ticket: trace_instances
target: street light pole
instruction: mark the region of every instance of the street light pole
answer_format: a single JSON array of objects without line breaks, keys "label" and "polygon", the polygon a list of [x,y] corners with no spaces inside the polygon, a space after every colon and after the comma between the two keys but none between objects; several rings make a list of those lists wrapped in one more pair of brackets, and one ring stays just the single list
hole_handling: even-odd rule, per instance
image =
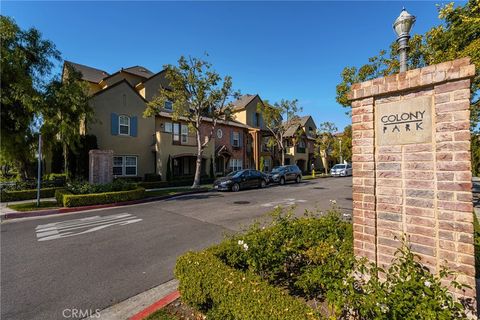
[{"label": "street light pole", "polygon": [[39,132],[38,149],[38,160],[37,179],[37,201],[36,203],[38,208],[40,205],[40,196],[41,182],[42,160],[41,162],[42,156],[42,138],[40,133]]},{"label": "street light pole", "polygon": [[343,163],[342,148],[342,140],[339,140],[340,148],[340,163]]},{"label": "street light pole", "polygon": [[393,27],[397,35],[397,42],[399,46],[398,50],[399,54],[400,72],[404,72],[407,71],[407,63],[408,41],[410,38],[410,31],[414,23],[415,23],[416,17],[408,13],[405,8],[403,8],[398,18],[394,21]]}]

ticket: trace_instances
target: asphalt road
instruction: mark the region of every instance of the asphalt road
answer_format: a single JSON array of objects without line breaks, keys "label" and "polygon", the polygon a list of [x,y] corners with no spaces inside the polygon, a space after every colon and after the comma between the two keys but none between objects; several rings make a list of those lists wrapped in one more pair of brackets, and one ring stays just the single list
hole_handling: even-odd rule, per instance
[{"label": "asphalt road", "polygon": [[3,222],[1,226],[1,319],[27,320],[32,319],[65,319],[63,312],[67,309],[90,310],[103,309],[165,282],[173,278],[173,270],[176,258],[187,250],[197,250],[220,241],[226,234],[238,231],[258,219],[263,219],[276,205],[287,206],[295,203],[297,213],[301,214],[306,210],[327,210],[332,199],[343,212],[352,213],[351,178],[326,178],[301,183],[230,193],[211,192],[203,194],[184,196],[158,202],[43,218]]}]

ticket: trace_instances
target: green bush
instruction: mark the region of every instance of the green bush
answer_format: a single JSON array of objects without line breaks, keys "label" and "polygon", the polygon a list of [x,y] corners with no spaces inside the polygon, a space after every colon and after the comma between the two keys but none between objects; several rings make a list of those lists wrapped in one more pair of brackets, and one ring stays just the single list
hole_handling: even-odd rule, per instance
[{"label": "green bush", "polygon": [[442,284],[442,280],[449,279],[450,287],[456,289],[463,289],[468,287],[457,282],[454,273],[445,269],[441,269],[438,276],[432,274],[426,267],[421,264],[419,256],[415,255],[404,240],[402,246],[395,252],[395,258],[390,266],[385,270],[365,261],[360,261],[351,276],[346,279],[338,292],[342,292],[342,295],[338,295],[335,303],[337,314],[346,319],[376,319],[380,320],[399,319],[413,320],[420,319],[437,319],[441,320],[462,319],[471,319],[467,315],[467,311],[473,312],[475,301],[457,301]]},{"label": "green bush", "polygon": [[55,196],[57,203],[58,204],[64,206],[64,201],[63,199],[64,195],[72,194],[71,192],[63,188],[60,188],[55,191]]},{"label": "green bush", "polygon": [[141,182],[136,185],[143,187],[147,189],[164,188],[170,186],[170,183],[167,181],[151,181],[146,182]]},{"label": "green bush", "polygon": [[133,190],[123,191],[108,192],[88,194],[63,194],[63,205],[66,207],[73,207],[103,204],[136,200],[144,198],[145,194],[145,188],[139,187]]},{"label": "green bush", "polygon": [[[37,195],[37,189],[29,189],[27,190],[2,190],[0,194],[1,194],[1,202],[7,202],[14,201],[27,200],[36,199]],[[57,188],[41,188],[40,191],[40,198],[47,198],[54,197]]]},{"label": "green bush", "polygon": [[[352,229],[351,224],[341,220],[340,215],[334,210],[330,210],[326,215],[319,218],[312,215],[301,218],[293,218],[291,209],[285,213],[283,209],[279,208],[272,212],[273,220],[270,226],[264,227],[257,225],[252,226],[246,233],[232,238],[211,249],[218,257],[228,265],[237,269],[252,271],[271,283],[278,284],[289,288],[291,292],[302,292],[306,299],[325,295],[348,275],[353,265],[354,259],[352,245]],[[246,245],[249,250],[244,250]]]},{"label": "green bush", "polygon": [[133,190],[137,187],[135,184],[124,180],[115,180],[111,183],[103,184],[91,184],[85,181],[75,181],[67,184],[66,189],[73,194],[87,194],[100,193],[120,191],[126,191]]},{"label": "green bush", "polygon": [[[412,253],[406,241],[396,253],[392,266],[384,270],[362,260],[357,261],[354,257],[352,247],[352,224],[343,221],[335,208],[320,217],[309,214],[301,218],[292,217],[292,211],[286,213],[280,208],[273,212],[273,222],[265,227],[255,224],[243,234],[233,236],[199,254],[189,254],[177,263],[177,274],[181,289],[185,291],[186,302],[204,311],[213,319],[263,319],[262,311],[257,310],[257,305],[249,300],[250,290],[249,283],[263,283],[284,289],[292,296],[296,296],[308,301],[326,316],[335,319],[353,319],[357,320],[384,319],[466,319],[466,313],[473,309],[473,301],[464,300],[461,305],[442,284],[448,278],[450,287],[458,290],[468,287],[456,282],[454,273],[442,268],[438,276],[431,274],[427,268],[421,264],[420,257]],[[236,278],[239,274],[248,279],[246,284]],[[248,277],[258,277],[262,280],[252,280]],[[278,315],[277,319],[283,319],[283,315]],[[240,306],[245,300],[249,303]]]},{"label": "green bush", "polygon": [[237,320],[249,319],[262,320],[275,320],[279,319],[288,320],[318,319],[313,310],[301,301],[290,296],[284,291],[270,285],[249,271],[243,272],[227,266],[209,251],[197,253],[187,253],[178,259],[175,269],[175,275],[179,282],[179,291],[181,292],[182,300],[204,312],[208,319]]}]

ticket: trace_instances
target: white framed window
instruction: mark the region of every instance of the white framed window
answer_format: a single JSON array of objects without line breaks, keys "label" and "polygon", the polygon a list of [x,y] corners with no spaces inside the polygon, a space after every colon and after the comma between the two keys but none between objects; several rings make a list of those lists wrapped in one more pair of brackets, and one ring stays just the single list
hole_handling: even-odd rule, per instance
[{"label": "white framed window", "polygon": [[180,124],[178,123],[173,123],[173,141],[176,142],[180,142]]},{"label": "white framed window", "polygon": [[113,175],[116,176],[137,176],[137,156],[114,156],[113,159]]},{"label": "white framed window", "polygon": [[188,134],[189,130],[187,125],[181,125],[181,143],[188,143]]},{"label": "white framed window", "polygon": [[173,102],[168,100],[166,101],[165,102],[164,109],[165,107],[165,109],[170,111],[173,110]]},{"label": "white framed window", "polygon": [[217,132],[217,138],[220,139],[223,137],[223,133],[222,129],[218,129]]},{"label": "white framed window", "polygon": [[125,115],[120,115],[119,118],[119,131],[118,131],[120,135],[130,135],[130,117],[129,117]]},{"label": "white framed window", "polygon": [[230,159],[230,168],[233,172],[234,171],[242,170],[242,160],[240,159]]},{"label": "white framed window", "polygon": [[113,159],[113,175],[116,176],[122,176],[123,174],[123,157],[121,156],[114,156]]},{"label": "white framed window", "polygon": [[164,125],[164,131],[167,133],[172,133],[173,129],[172,127],[172,123],[170,122],[165,122]]},{"label": "white framed window", "polygon": [[235,132],[234,130],[233,135],[233,146],[235,147],[239,147],[240,145],[240,141],[239,132]]}]

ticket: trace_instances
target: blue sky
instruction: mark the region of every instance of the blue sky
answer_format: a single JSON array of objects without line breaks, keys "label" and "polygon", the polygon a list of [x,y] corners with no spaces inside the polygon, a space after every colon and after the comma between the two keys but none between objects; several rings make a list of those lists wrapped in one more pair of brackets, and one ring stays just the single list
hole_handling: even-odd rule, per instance
[{"label": "blue sky", "polygon": [[298,99],[303,109],[302,114],[311,114],[318,124],[324,121],[332,121],[341,129],[350,123],[350,118],[344,114],[346,110],[335,102],[335,86],[340,80],[340,73],[345,66],[362,64],[382,49],[386,49],[395,38],[392,25],[404,5],[417,19],[412,33],[423,33],[439,22],[436,6],[437,2],[423,1],[356,2],[2,2],[1,14],[13,17],[22,28],[35,27],[43,33],[44,37],[53,41],[65,59],[113,72],[122,67],[142,65],[155,72],[161,71],[163,64],[175,64],[180,55],[202,56],[207,51],[209,55],[208,59],[220,74],[233,76],[234,87],[244,93],[258,93],[264,99],[274,102],[283,99]]}]

